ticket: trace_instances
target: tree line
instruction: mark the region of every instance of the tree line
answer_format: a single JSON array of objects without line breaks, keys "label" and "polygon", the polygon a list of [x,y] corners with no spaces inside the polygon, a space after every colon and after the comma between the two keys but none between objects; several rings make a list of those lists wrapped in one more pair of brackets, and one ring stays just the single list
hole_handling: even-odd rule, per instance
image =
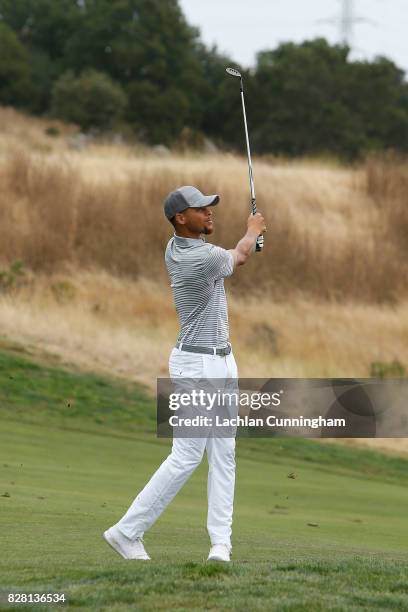
[{"label": "tree line", "polygon": [[254,68],[248,71],[214,48],[208,48],[201,42],[198,30],[187,23],[177,0],[0,0],[0,104],[14,106],[39,115],[53,116],[77,123],[84,130],[124,129],[145,143],[173,145],[187,129],[190,140],[198,143],[204,134],[220,145],[240,150],[243,144],[242,121],[238,83],[225,74],[225,67],[232,64],[242,72],[245,80],[247,109],[254,152],[290,156],[331,154],[347,159],[355,159],[375,150],[391,150],[404,152],[408,151],[408,85],[403,71],[385,56],[371,61],[351,61],[349,47],[331,44],[320,38],[299,44],[289,43],[259,53]]}]

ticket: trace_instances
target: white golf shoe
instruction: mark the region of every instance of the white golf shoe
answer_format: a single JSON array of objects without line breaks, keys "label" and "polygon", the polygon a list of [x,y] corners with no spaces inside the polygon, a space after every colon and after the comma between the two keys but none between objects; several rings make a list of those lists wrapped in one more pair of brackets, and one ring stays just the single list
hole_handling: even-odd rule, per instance
[{"label": "white golf shoe", "polygon": [[137,538],[136,540],[132,540],[123,535],[119,529],[115,525],[104,532],[103,537],[108,544],[120,555],[125,559],[150,560],[150,558],[145,549],[141,538]]},{"label": "white golf shoe", "polygon": [[215,561],[230,562],[230,547],[225,544],[216,544],[211,547],[210,552],[208,557],[208,561]]}]

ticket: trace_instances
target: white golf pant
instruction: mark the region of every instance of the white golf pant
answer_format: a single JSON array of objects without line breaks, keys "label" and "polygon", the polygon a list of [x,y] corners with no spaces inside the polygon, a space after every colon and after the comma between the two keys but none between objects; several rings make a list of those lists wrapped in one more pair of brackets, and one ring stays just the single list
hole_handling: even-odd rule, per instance
[{"label": "white golf pant", "polygon": [[[201,462],[206,449],[209,466],[207,491],[208,503],[207,529],[212,544],[225,544],[231,547],[231,533],[235,478],[235,437],[183,438],[173,437],[172,452],[161,465],[140,493],[136,497],[123,517],[118,521],[117,526],[123,534],[132,539],[142,536],[154,523]],[[170,355],[169,366],[170,376],[173,380],[178,377],[187,378],[201,378],[238,379],[236,363],[232,352],[226,357],[185,352],[175,348]]]}]

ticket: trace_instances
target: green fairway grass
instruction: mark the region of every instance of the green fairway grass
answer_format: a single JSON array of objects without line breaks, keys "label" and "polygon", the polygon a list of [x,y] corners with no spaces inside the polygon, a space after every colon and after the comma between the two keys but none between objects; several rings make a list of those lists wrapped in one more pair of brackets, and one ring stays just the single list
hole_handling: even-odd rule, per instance
[{"label": "green fairway grass", "polygon": [[124,561],[102,540],[102,532],[120,518],[140,489],[169,452],[171,441],[155,438],[155,402],[144,387],[107,377],[66,370],[44,359],[32,359],[16,348],[0,351],[0,519],[2,550],[0,561],[0,609],[5,608],[4,597],[7,592],[45,593],[64,592],[69,602],[63,606],[25,605],[24,609],[46,610],[77,607],[86,610],[408,610],[408,460],[370,451],[297,439],[237,439],[237,482],[233,531],[233,557],[230,565],[205,562],[210,547],[206,530],[206,459],[144,539],[152,562]]}]

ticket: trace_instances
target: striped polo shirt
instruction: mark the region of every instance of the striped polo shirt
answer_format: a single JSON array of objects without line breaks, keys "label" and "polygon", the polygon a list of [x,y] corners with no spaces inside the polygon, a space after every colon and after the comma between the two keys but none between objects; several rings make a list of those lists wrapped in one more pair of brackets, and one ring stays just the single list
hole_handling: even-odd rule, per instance
[{"label": "striped polo shirt", "polygon": [[195,239],[181,237],[174,235],[168,243],[165,254],[165,260],[174,297],[175,304],[180,324],[180,332],[177,340],[187,344],[199,346],[223,348],[227,346],[229,338],[229,330],[227,304],[224,286],[224,278],[230,276],[233,271],[233,256],[227,250],[205,242],[204,238]]}]

